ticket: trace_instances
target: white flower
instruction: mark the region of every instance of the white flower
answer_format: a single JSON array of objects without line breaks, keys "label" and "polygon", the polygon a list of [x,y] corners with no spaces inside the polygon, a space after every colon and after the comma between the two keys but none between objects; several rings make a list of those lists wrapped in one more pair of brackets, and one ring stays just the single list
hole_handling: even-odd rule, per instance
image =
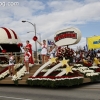
[{"label": "white flower", "polygon": [[34,64],[29,63],[29,67],[32,67]]},{"label": "white flower", "polygon": [[56,69],[56,71],[61,71],[65,69],[66,68],[60,68]]},{"label": "white flower", "polygon": [[[16,80],[21,79],[21,77],[25,75],[25,73],[26,69],[24,65],[16,74],[16,76],[15,74],[12,80]],[[19,65],[20,65],[20,64],[19,63]]]},{"label": "white flower", "polygon": [[94,70],[84,70],[83,73],[94,73]]},{"label": "white flower", "polygon": [[74,64],[74,66],[75,66],[79,67],[84,65],[80,64]]},{"label": "white flower", "polygon": [[91,76],[91,73],[86,73],[86,76]]},{"label": "white flower", "polygon": [[40,72],[46,72],[50,69],[44,69]]},{"label": "white flower", "polygon": [[99,73],[91,73],[92,76],[99,75]]},{"label": "white flower", "polygon": [[86,70],[90,68],[87,67],[78,67],[78,69]]},{"label": "white flower", "polygon": [[15,74],[12,78],[13,82],[14,81],[18,79],[16,75]]},{"label": "white flower", "polygon": [[73,71],[77,71],[79,69],[76,68],[72,68]]},{"label": "white flower", "polygon": [[84,77],[82,76],[78,76],[80,77],[74,77],[70,78],[64,77],[66,78],[58,78],[54,79],[46,78],[28,78],[28,80],[46,80],[57,81],[58,79],[58,81],[67,79],[71,80],[72,79],[80,79]]},{"label": "white flower", "polygon": [[97,66],[90,66],[92,67],[88,67],[94,69],[100,68]]},{"label": "white flower", "polygon": [[91,73],[86,73],[86,76],[95,76],[100,74],[96,72],[95,72]]},{"label": "white flower", "polygon": [[28,80],[32,80],[32,78],[28,78]]}]

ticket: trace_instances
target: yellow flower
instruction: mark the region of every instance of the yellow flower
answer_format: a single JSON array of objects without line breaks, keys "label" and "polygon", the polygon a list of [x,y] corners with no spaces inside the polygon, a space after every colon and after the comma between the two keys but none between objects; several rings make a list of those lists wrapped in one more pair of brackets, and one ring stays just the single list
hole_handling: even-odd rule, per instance
[{"label": "yellow flower", "polygon": [[61,62],[63,67],[65,65],[69,66],[68,63],[69,60],[65,60],[65,58],[64,57],[62,61]]},{"label": "yellow flower", "polygon": [[96,58],[94,58],[94,63],[97,64],[95,65],[100,64],[99,60]]},{"label": "yellow flower", "polygon": [[73,73],[72,68],[74,66],[67,66],[66,69],[66,74],[70,73],[69,72]]},{"label": "yellow flower", "polygon": [[88,64],[87,60],[83,59],[83,62],[87,64]]},{"label": "yellow flower", "polygon": [[58,58],[51,58],[50,61],[52,64],[53,62],[56,63],[56,59]]}]

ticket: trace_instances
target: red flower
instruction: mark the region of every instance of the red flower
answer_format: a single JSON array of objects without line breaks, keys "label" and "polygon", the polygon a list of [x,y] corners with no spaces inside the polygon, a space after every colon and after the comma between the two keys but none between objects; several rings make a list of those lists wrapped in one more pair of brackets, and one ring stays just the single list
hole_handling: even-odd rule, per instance
[{"label": "red flower", "polygon": [[61,49],[61,45],[60,47],[59,45],[58,50]]},{"label": "red flower", "polygon": [[92,63],[87,62],[89,63],[84,63],[84,66],[91,67],[92,65]]},{"label": "red flower", "polygon": [[20,46],[23,47],[23,45],[24,44],[20,43]]},{"label": "red flower", "polygon": [[16,44],[19,46],[17,47],[22,47],[24,45],[21,43]]},{"label": "red flower", "polygon": [[39,78],[45,78],[54,79],[67,78],[71,78],[83,76],[84,75],[77,75],[73,76],[56,76],[58,77],[52,76],[42,76],[30,77],[28,78],[34,78],[32,79]]},{"label": "red flower", "polygon": [[98,68],[94,71],[96,72],[100,72],[100,68]]},{"label": "red flower", "polygon": [[7,68],[9,67],[7,67],[3,69],[0,73],[1,74],[9,69]]},{"label": "red flower", "polygon": [[2,53],[6,53],[6,50],[4,49],[3,48]]},{"label": "red flower", "polygon": [[36,37],[38,36],[34,36],[33,39],[35,41],[37,41],[38,38]]}]

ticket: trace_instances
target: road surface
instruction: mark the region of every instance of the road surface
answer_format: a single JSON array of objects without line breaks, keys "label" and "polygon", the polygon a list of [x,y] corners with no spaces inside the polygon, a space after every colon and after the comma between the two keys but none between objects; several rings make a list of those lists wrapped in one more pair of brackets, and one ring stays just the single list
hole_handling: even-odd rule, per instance
[{"label": "road surface", "polygon": [[63,87],[55,89],[45,88],[36,87],[22,86],[16,86],[12,85],[14,86],[8,85],[0,85],[0,100],[100,100],[100,82],[96,83],[88,84],[86,84],[78,86],[75,86],[70,88],[66,87],[66,88]]}]

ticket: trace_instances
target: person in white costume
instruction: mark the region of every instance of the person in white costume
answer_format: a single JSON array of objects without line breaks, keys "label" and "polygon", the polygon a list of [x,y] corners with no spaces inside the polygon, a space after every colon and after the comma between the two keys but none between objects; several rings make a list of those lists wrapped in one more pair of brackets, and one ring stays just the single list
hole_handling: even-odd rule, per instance
[{"label": "person in white costume", "polygon": [[37,39],[37,42],[41,45],[42,49],[41,51],[42,61],[43,65],[47,60],[47,47],[46,40],[43,40],[43,43],[40,43]]},{"label": "person in white costume", "polygon": [[13,53],[12,52],[8,54],[9,64],[9,66],[8,67],[10,76],[13,76],[15,73],[14,64],[15,66],[15,59]]},{"label": "person in white costume", "polygon": [[50,46],[49,54],[49,58],[51,58],[55,57],[56,49],[56,45],[52,46]]},{"label": "person in white costume", "polygon": [[31,56],[31,53],[30,53],[28,48],[26,47],[24,47],[24,52],[25,50],[24,55],[24,62],[26,69],[26,74],[29,74],[29,60]]}]

